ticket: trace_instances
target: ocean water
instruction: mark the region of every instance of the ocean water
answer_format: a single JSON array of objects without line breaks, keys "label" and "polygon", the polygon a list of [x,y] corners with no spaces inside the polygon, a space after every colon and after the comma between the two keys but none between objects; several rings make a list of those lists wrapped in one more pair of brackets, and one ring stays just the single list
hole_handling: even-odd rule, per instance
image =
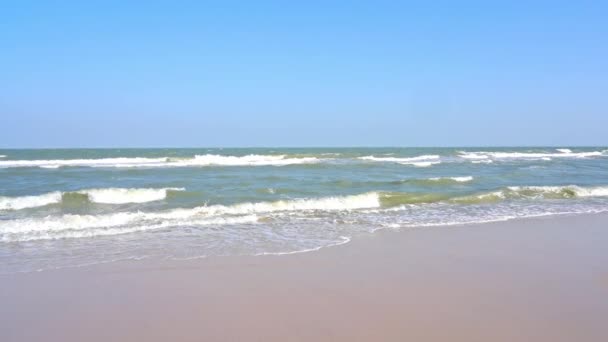
[{"label": "ocean water", "polygon": [[111,262],[117,260],[151,258],[187,259],[210,256],[284,254],[303,252],[345,243],[382,229],[402,229],[487,222],[548,215],[578,214],[608,211],[608,147],[539,148],[272,148],[240,149],[82,149],[0,150],[0,273],[24,272]]}]

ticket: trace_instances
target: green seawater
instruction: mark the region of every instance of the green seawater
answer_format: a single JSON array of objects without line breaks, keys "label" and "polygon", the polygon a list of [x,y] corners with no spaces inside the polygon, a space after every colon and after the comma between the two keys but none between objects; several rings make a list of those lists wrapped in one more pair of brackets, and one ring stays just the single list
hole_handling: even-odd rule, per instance
[{"label": "green seawater", "polygon": [[594,213],[608,210],[608,147],[598,147],[470,148],[374,148],[100,149],[0,150],[0,273],[75,266],[135,258],[186,258],[225,255],[250,255],[290,253],[313,250],[347,242],[383,228],[394,229],[474,223],[548,215]]}]

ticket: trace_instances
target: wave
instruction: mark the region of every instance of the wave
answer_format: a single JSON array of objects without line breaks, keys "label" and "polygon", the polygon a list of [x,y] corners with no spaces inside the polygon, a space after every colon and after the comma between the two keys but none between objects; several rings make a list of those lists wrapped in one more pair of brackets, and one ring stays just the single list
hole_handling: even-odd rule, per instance
[{"label": "wave", "polygon": [[456,184],[460,184],[470,182],[474,180],[474,176],[463,176],[459,177],[434,177],[422,179],[416,178],[406,179],[397,181],[381,182],[375,182],[378,184],[390,184],[392,185],[409,184],[425,186],[443,186]]},{"label": "wave", "polygon": [[17,210],[36,207],[45,206],[51,204],[60,203],[62,199],[62,193],[58,191],[54,192],[39,195],[14,197],[0,196],[0,210]]},{"label": "wave", "polygon": [[321,160],[314,157],[292,158],[288,158],[284,155],[249,155],[237,157],[238,156],[208,155],[197,155],[192,159],[175,162],[174,163],[185,166],[209,166],[213,165],[222,166],[279,166],[297,164],[312,164],[317,163]]},{"label": "wave", "polygon": [[428,167],[437,164],[441,163],[439,155],[423,155],[415,157],[384,157],[366,156],[358,157],[358,159],[362,160],[378,162],[389,162],[396,163],[404,165],[412,165],[418,167]]},{"label": "wave", "polygon": [[[608,186],[588,187],[584,187],[573,185],[566,186],[511,186],[492,191],[479,193],[470,195],[457,195],[446,193],[413,193],[397,192],[371,192],[366,194],[369,196],[376,196],[380,205],[379,208],[388,208],[410,204],[418,204],[442,202],[446,203],[467,204],[474,204],[491,203],[506,200],[529,199],[565,199],[595,197],[608,197]],[[438,179],[437,181],[467,182],[473,180],[468,177],[455,177],[451,178]],[[412,181],[423,181],[421,180],[407,180],[407,182]],[[457,181],[452,178],[460,178]]]},{"label": "wave", "polygon": [[381,203],[381,208],[391,208],[414,204],[426,204],[439,202],[457,204],[487,204],[499,202],[507,200],[533,200],[556,199],[567,199],[591,197],[608,197],[608,186],[592,187],[583,187],[572,185],[567,186],[512,186],[492,191],[479,193],[468,195],[456,195],[444,193],[413,193],[391,192],[377,193]]},{"label": "wave", "polygon": [[310,164],[317,163],[321,160],[313,157],[303,158],[288,158],[284,155],[262,155],[228,156],[208,154],[206,155],[196,155],[191,158],[171,158],[167,157],[157,158],[147,158],[141,157],[129,158],[125,157],[117,158],[85,159],[30,160],[20,160],[0,161],[0,167],[6,168],[25,167],[55,168],[64,167],[101,167],[134,168],[141,167],[145,168],[164,167],[184,167],[207,166],[279,166],[297,164]]},{"label": "wave", "polygon": [[169,191],[185,191],[185,188],[103,188],[101,189],[93,189],[83,190],[75,192],[79,194],[86,195],[90,201],[96,203],[115,204],[138,203],[142,203],[156,201],[164,199],[167,197]]},{"label": "wave", "polygon": [[5,155],[0,155],[0,158],[4,158],[7,156]]},{"label": "wave", "polygon": [[[318,210],[331,211],[370,208],[377,208],[381,206],[378,193],[373,192],[357,195],[277,201],[273,202],[241,203],[230,205],[218,205],[204,206],[188,209],[176,209],[160,212],[126,212],[98,215],[85,215],[65,214],[61,216],[51,217],[19,219],[0,221],[0,232],[3,241],[25,241],[22,239],[38,239],[63,238],[67,236],[63,231],[73,231],[94,230],[97,235],[112,235],[150,229],[154,227],[167,227],[183,225],[212,224],[231,224],[235,222],[241,223],[243,215],[250,218],[256,214],[286,211],[297,211]],[[86,232],[75,235],[88,236],[93,233]],[[112,233],[107,234],[108,228]]]},{"label": "wave", "polygon": [[44,160],[18,160],[0,161],[0,167],[8,168],[13,167],[31,167],[54,168],[69,166],[109,167],[129,167],[151,165],[156,165],[167,162],[169,158],[146,158],[140,157],[132,158],[122,157],[120,158],[83,159],[66,159]]},{"label": "wave", "polygon": [[177,226],[190,225],[202,226],[211,225],[226,225],[245,224],[258,222],[258,217],[254,215],[235,217],[220,217],[191,220],[169,220],[157,223],[147,223],[125,226],[128,221],[138,215],[134,213],[124,213],[99,217],[88,215],[65,215],[57,219],[47,219],[45,224],[39,220],[21,220],[22,229],[18,232],[10,226],[4,227],[0,223],[0,232],[3,232],[1,240],[5,242],[21,242],[37,240],[50,240],[72,238],[81,238],[116,235],[169,228]]},{"label": "wave", "polygon": [[563,199],[587,197],[604,197],[608,196],[608,187],[583,187],[572,185],[567,186],[513,186],[504,188],[494,191],[459,197],[450,199],[452,202],[465,204],[488,203],[511,199]]},{"label": "wave", "polygon": [[433,193],[371,192],[355,195],[251,203],[247,202],[230,205],[209,205],[186,209],[182,208],[156,212],[124,212],[96,215],[65,214],[60,216],[54,216],[12,219],[0,221],[0,239],[6,242],[39,239],[49,239],[121,234],[147,230],[181,226],[237,224],[263,221],[258,215],[279,212],[324,211],[347,211],[361,209],[385,209],[396,208],[405,205],[442,202],[457,204],[480,204],[512,199],[565,199],[581,197],[608,197],[608,187],[583,187],[571,185],[569,186],[518,186],[508,187],[493,191],[464,196],[455,196],[451,194]]},{"label": "wave", "polygon": [[460,177],[438,177],[428,178],[428,180],[436,182],[455,182],[459,183],[468,182],[472,181],[475,178],[471,176],[462,176]]},{"label": "wave", "polygon": [[569,149],[557,149],[558,153],[525,152],[495,152],[483,151],[471,152],[459,151],[458,154],[460,158],[476,161],[490,160],[513,159],[551,160],[551,158],[585,158],[602,156],[604,155],[601,151],[583,152],[574,152]]},{"label": "wave", "polygon": [[184,188],[103,188],[99,189],[88,189],[69,192],[63,192],[57,191],[40,195],[13,197],[0,197],[0,210],[17,210],[29,208],[40,207],[48,205],[61,203],[65,198],[69,198],[80,195],[85,197],[89,202],[107,204],[143,203],[161,200],[166,198],[169,191],[184,191]]}]

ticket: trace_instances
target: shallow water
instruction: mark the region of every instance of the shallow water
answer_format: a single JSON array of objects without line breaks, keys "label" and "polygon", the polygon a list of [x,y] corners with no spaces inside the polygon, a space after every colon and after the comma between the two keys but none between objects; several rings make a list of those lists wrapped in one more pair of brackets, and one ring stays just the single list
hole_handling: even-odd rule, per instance
[{"label": "shallow water", "polygon": [[163,149],[0,150],[0,273],[26,271],[91,264],[133,258],[190,258],[214,255],[241,255],[295,253],[348,242],[352,237],[380,229],[483,222],[556,214],[608,211],[608,151],[606,147],[580,148],[541,148],[371,148]]}]

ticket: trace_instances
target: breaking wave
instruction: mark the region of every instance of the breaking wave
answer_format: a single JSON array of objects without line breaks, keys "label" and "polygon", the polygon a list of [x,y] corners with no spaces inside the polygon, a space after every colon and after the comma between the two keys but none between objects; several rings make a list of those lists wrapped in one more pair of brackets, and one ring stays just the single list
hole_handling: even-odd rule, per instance
[{"label": "breaking wave", "polygon": [[[177,226],[190,225],[204,226],[209,225],[224,225],[254,223],[258,221],[258,216],[252,215],[233,217],[222,217],[181,220],[177,219],[154,222],[143,220],[136,224],[128,225],[128,223],[137,221],[138,217],[145,217],[144,213],[120,213],[104,216],[82,215],[65,215],[58,218],[48,218],[43,221],[34,219],[14,220],[19,222],[0,223],[1,240],[5,242],[21,242],[37,240],[49,240],[71,238],[81,238],[125,234],[144,231],[163,229]],[[15,224],[21,224],[20,228],[15,229]]]},{"label": "breaking wave", "polygon": [[4,196],[0,197],[0,210],[17,210],[29,208],[40,207],[48,205],[61,203],[66,196],[80,195],[85,196],[88,201],[95,203],[113,204],[142,203],[161,200],[166,198],[169,191],[184,191],[184,188],[103,188],[101,189],[88,189],[69,192],[64,192],[56,191],[49,193],[38,195],[14,197],[8,197]]},{"label": "breaking wave", "polygon": [[100,189],[92,189],[77,191],[78,194],[86,195],[91,202],[97,203],[114,204],[137,203],[142,203],[156,201],[164,199],[167,197],[169,191],[184,191],[184,188],[104,188]]},{"label": "breaking wave", "polygon": [[455,182],[458,183],[471,182],[474,178],[471,176],[462,176],[460,177],[435,177],[427,179],[430,180],[428,181],[447,183]]},{"label": "breaking wave", "polygon": [[67,214],[55,217],[31,218],[0,221],[0,234],[4,242],[75,237],[121,234],[144,230],[186,225],[252,223],[257,221],[256,214],[289,211],[323,210],[328,211],[361,209],[366,208],[377,208],[381,205],[378,193],[373,192],[358,195],[329,197],[312,199],[301,199],[269,202],[247,203],[240,203],[232,205],[216,205],[204,206],[188,209],[176,209],[160,212],[126,212],[98,215],[81,215]]},{"label": "breaking wave", "polygon": [[562,199],[588,197],[603,197],[608,196],[608,187],[583,187],[571,185],[569,186],[514,186],[508,187],[494,191],[472,195],[459,197],[451,199],[453,202],[465,204],[488,203],[511,199]]},{"label": "breaking wave", "polygon": [[256,166],[273,165],[278,166],[296,164],[307,164],[318,163],[320,160],[314,157],[292,158],[288,158],[284,155],[249,155],[240,157],[232,156],[213,155],[207,154],[209,155],[198,155],[193,159],[186,160],[181,162],[188,166],[205,166],[209,165],[232,166]]},{"label": "breaking wave", "polygon": [[396,163],[404,165],[410,165],[418,167],[428,167],[437,164],[441,163],[439,155],[423,155],[415,157],[382,157],[368,156],[358,157],[358,159],[362,160],[378,162],[387,162]]},{"label": "breaking wave", "polygon": [[[458,177],[435,177],[420,179],[421,178],[404,179],[404,180],[385,182],[391,184],[411,184],[425,186],[444,186],[458,184],[466,183],[470,182],[474,180],[474,176],[462,176]],[[379,184],[383,184],[381,181]]]},{"label": "breaking wave", "polygon": [[280,166],[296,164],[310,164],[317,163],[321,160],[315,157],[293,158],[288,158],[284,155],[261,155],[229,156],[208,154],[206,155],[196,155],[191,158],[171,158],[167,157],[157,158],[145,158],[141,157],[131,158],[122,157],[118,158],[84,159],[31,160],[20,160],[0,161],[0,167],[4,168],[27,167],[54,168],[65,167],[105,167],[130,168],[180,167],[213,166]]},{"label": "breaking wave", "polygon": [[57,191],[49,193],[40,195],[30,196],[10,197],[4,196],[0,196],[0,210],[17,210],[29,208],[38,207],[61,202],[62,198],[62,193]]},{"label": "breaking wave", "polygon": [[551,158],[585,158],[603,156],[603,152],[599,151],[585,152],[574,152],[569,149],[557,149],[558,153],[536,152],[496,152],[480,151],[474,152],[458,151],[458,157],[477,162],[496,160],[515,160],[519,159],[538,160],[551,160]]},{"label": "breaking wave", "polygon": [[[489,203],[506,200],[529,199],[565,199],[581,197],[601,197],[608,196],[608,187],[581,187],[573,186],[514,186],[488,192],[462,196],[440,193],[371,192],[355,195],[251,203],[247,202],[230,205],[208,205],[186,209],[181,208],[157,212],[121,212],[109,214],[91,215],[66,214],[59,216],[24,218],[0,221],[0,239],[5,242],[76,237],[89,237],[101,235],[115,235],[147,230],[181,226],[240,224],[262,221],[257,215],[279,212],[332,211],[345,211],[361,209],[389,209],[405,205],[442,202],[456,204],[474,204]],[[117,196],[123,196],[123,192],[116,192],[112,200],[116,201]],[[129,202],[138,198],[128,197]],[[61,193],[51,193],[54,197]]]}]

